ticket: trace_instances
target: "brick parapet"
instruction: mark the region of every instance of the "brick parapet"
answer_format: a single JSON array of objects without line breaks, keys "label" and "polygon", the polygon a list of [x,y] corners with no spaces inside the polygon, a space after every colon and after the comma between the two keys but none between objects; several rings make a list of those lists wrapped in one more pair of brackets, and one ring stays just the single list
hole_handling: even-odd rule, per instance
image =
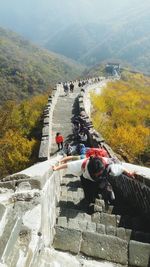
[{"label": "brick parapet", "polygon": [[[134,180],[130,178],[125,177],[125,178],[121,176],[119,179],[115,177],[110,178],[110,181],[114,188],[117,194],[130,204],[132,207],[137,208],[139,212],[149,217],[150,220],[150,174],[149,172],[149,177],[145,177],[145,175],[142,176],[141,174],[136,176],[137,180]],[[94,128],[91,121],[90,120],[90,117],[88,113],[87,115],[86,108],[86,100],[88,92],[88,86],[85,86],[85,87],[81,89],[81,92],[78,99],[79,113],[82,118],[83,123],[84,121],[84,126],[88,129],[88,133],[87,131],[88,136],[89,146],[93,147],[97,147],[101,145],[105,148],[109,155],[109,156],[120,160],[122,158],[117,156],[111,148],[105,141],[104,137],[99,134]],[[90,121],[91,124],[90,127],[87,127]]]},{"label": "brick parapet", "polygon": [[41,162],[50,158],[51,147],[52,141],[52,121],[54,109],[57,102],[58,97],[62,86],[63,85],[59,84],[54,87],[54,88],[51,95],[48,98],[48,102],[44,110],[43,115],[43,125],[41,141],[38,158]]}]

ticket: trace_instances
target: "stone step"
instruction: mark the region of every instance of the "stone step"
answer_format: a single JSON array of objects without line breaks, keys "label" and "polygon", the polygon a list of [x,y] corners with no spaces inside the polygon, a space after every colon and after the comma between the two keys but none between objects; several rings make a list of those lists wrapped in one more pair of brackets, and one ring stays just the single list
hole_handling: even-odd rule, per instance
[{"label": "stone step", "polygon": [[[101,259],[125,265],[128,265],[128,261],[130,264],[130,266],[137,266],[137,260],[138,262],[138,266],[143,267],[147,267],[149,262],[150,244],[147,244],[140,242],[135,241],[130,239],[129,235],[127,234],[128,239],[123,239],[121,234],[122,230],[121,228],[120,234],[116,235],[112,235],[112,229],[103,225],[103,227],[97,224],[97,229],[101,228],[101,232],[95,232],[94,228],[89,229],[85,232],[84,227],[79,229],[75,228],[67,227],[56,226],[56,233],[53,244],[54,248],[59,250],[64,251],[70,252],[74,254],[83,254],[89,257],[98,258],[96,259]],[[106,233],[102,233],[102,228],[104,232],[104,226]],[[70,226],[73,226],[73,222],[71,222]],[[74,227],[76,223],[75,221]]]},{"label": "stone step", "polygon": [[[58,217],[57,224],[58,227],[65,227],[71,229],[79,230],[83,232],[83,231],[90,232],[96,232],[100,234],[115,236],[119,238],[124,240],[129,241],[131,237],[131,233],[132,231],[128,229],[115,227],[110,225],[103,225],[105,224],[91,222],[90,218],[83,217],[81,213],[78,218],[72,219],[74,218],[62,217]],[[147,239],[147,235],[145,233],[145,239]]]},{"label": "stone step", "polygon": [[[109,235],[116,236],[121,239],[128,241],[131,239],[142,242],[146,243],[150,243],[150,234],[141,232],[142,231],[133,231],[133,230],[122,227],[119,226],[119,216],[106,214],[107,213],[98,213],[94,214],[91,216],[84,212],[79,210],[71,209],[67,209],[69,210],[64,210],[57,220],[57,225],[61,227],[66,227],[82,231],[97,232],[97,233]],[[98,216],[98,221],[97,219]]]},{"label": "stone step", "polygon": [[83,220],[86,221],[84,220],[91,222],[91,216],[87,214],[87,213],[82,210],[69,208],[67,209],[61,209],[61,211],[60,211],[58,219],[60,219],[62,217],[66,217],[68,222],[69,219]]},{"label": "stone step", "polygon": [[81,187],[80,179],[81,178],[77,177],[71,175],[67,176],[67,175],[63,177],[61,182],[61,186],[66,185],[64,186],[76,187],[80,186]]},{"label": "stone step", "polygon": [[128,245],[127,241],[125,241],[115,236],[110,236],[103,234],[96,233],[91,231],[83,231],[76,229],[56,226],[56,233],[53,244],[54,248],[59,250],[66,251],[70,252],[74,254],[82,253],[88,256],[96,258],[103,259],[114,262],[122,264],[127,264],[128,259],[128,255],[127,251],[128,249]]}]

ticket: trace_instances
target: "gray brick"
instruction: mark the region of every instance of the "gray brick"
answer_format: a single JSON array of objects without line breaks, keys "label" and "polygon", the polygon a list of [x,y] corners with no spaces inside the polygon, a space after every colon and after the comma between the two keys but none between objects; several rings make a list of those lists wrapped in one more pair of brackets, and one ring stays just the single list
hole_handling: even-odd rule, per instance
[{"label": "gray brick", "polygon": [[67,195],[64,195],[60,197],[60,201],[68,202],[67,201]]},{"label": "gray brick", "polygon": [[129,242],[131,238],[132,230],[130,229],[125,229],[126,233],[126,238],[127,242]]},{"label": "gray brick", "polygon": [[105,214],[107,213],[102,213],[101,215],[101,219],[100,223],[107,225],[111,225],[115,227],[116,227],[116,216],[115,215]]},{"label": "gray brick", "polygon": [[83,221],[79,220],[81,221],[78,221],[79,227],[81,231],[86,231],[87,227],[87,221],[81,220]]},{"label": "gray brick", "polygon": [[72,200],[73,198],[73,196],[72,191],[68,191],[67,194],[67,196],[71,198]]},{"label": "gray brick", "polygon": [[125,229],[126,228],[121,227],[117,228],[116,236],[124,240],[126,240],[126,233]]},{"label": "gray brick", "polygon": [[77,220],[75,219],[69,219],[68,224],[68,228],[79,230],[80,230],[80,228]]},{"label": "gray brick", "polygon": [[148,267],[149,266],[150,250],[150,244],[141,243],[136,241],[130,241],[129,246],[129,265],[134,266],[144,267]]},{"label": "gray brick", "polygon": [[67,202],[73,202],[73,198],[71,196],[67,196]]},{"label": "gray brick", "polygon": [[56,234],[54,238],[54,242],[53,244],[54,248],[59,249],[63,251],[69,251],[75,254],[78,254],[80,250],[81,239],[82,235],[81,236],[81,231],[72,229],[69,229],[61,227],[56,227]]},{"label": "gray brick", "polygon": [[72,192],[73,199],[76,200],[77,199],[78,201],[78,196],[77,192]]},{"label": "gray brick", "polygon": [[101,234],[106,234],[105,227],[105,225],[98,223],[96,225],[96,231]]},{"label": "gray brick", "polygon": [[78,193],[78,198],[81,199],[85,198],[84,197],[84,194],[82,189],[78,188],[77,195]]},{"label": "gray brick", "polygon": [[100,223],[101,219],[101,215],[98,211],[97,213],[94,213],[91,218],[92,222],[99,223]]},{"label": "gray brick", "polygon": [[58,223],[57,221],[58,226],[65,227],[67,227],[67,218],[65,217],[58,217]]},{"label": "gray brick", "polygon": [[90,222],[90,224],[88,221],[87,226],[87,231],[94,232],[96,232],[96,223],[92,222],[94,223]]},{"label": "gray brick", "polygon": [[100,199],[96,199],[95,201],[95,205],[102,207],[103,212],[105,209],[105,204],[104,200]]},{"label": "gray brick", "polygon": [[61,187],[61,196],[66,196],[67,194],[67,189],[65,188],[62,189]]},{"label": "gray brick", "polygon": [[103,207],[95,204],[94,207],[94,212],[102,212],[103,211]]},{"label": "gray brick", "polygon": [[112,236],[103,235],[96,233],[84,232],[82,236],[81,251],[83,253],[89,256],[96,258],[107,260],[113,262],[122,264],[127,265],[128,261],[128,249],[127,242],[116,237]]},{"label": "gray brick", "polygon": [[116,227],[114,227],[110,225],[109,225],[107,226],[106,227],[106,234],[109,235],[115,236],[116,234]]}]

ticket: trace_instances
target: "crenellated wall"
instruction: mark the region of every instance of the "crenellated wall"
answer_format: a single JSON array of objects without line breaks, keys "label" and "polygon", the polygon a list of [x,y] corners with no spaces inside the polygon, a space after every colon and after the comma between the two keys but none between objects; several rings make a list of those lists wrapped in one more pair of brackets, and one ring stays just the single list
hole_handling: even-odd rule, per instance
[{"label": "crenellated wall", "polygon": [[[150,221],[150,169],[145,167],[135,165],[122,162],[123,165],[128,169],[137,173],[136,178],[135,180],[126,177],[120,176],[119,179],[114,177],[110,177],[110,181],[113,187],[118,198],[127,202],[134,208],[138,210],[141,214],[146,215],[149,219]],[[97,133],[94,128],[91,122],[89,117],[90,115],[90,111],[89,104],[87,106],[87,100],[89,102],[88,95],[88,91],[92,87],[88,85],[81,89],[81,92],[78,99],[79,108],[78,106],[79,112],[81,117],[84,122],[85,127],[88,128],[88,139],[90,146],[97,147],[99,146],[97,145],[102,145],[107,151],[110,156],[114,158],[114,157],[117,158],[117,156],[111,148],[105,141],[104,137]],[[98,88],[98,83],[95,87],[97,86]],[[88,110],[87,112],[87,108],[88,106]]]},{"label": "crenellated wall", "polygon": [[46,106],[43,113],[43,125],[41,141],[39,152],[39,160],[42,161],[46,160],[50,158],[51,147],[52,137],[52,125],[53,113],[55,106],[57,102],[57,99],[59,95],[62,85],[61,84],[57,84],[55,88],[53,89],[52,94],[53,95],[49,96],[47,105]]},{"label": "crenellated wall", "polygon": [[[55,224],[59,211],[57,206],[60,195],[60,185],[64,172],[52,172],[52,166],[58,163],[62,156],[58,155],[52,158],[50,156],[52,141],[52,128],[53,112],[62,86],[61,84],[56,86],[53,91],[52,96],[48,98],[48,103],[44,111],[44,117],[41,144],[39,154],[39,161],[42,161],[20,172],[4,178],[0,182],[0,266],[7,267],[15,266],[28,267],[35,267],[39,266],[41,251],[48,252],[48,248],[52,245],[55,233]],[[121,176],[120,179],[110,178],[118,198],[126,200],[135,208],[135,207],[144,215],[149,216],[150,212],[150,177],[147,175],[146,168],[139,167],[138,171],[139,173],[137,181],[131,180]],[[101,143],[106,149],[110,156],[117,157],[112,150],[106,143],[103,137],[96,132],[90,120],[90,102],[88,98],[88,87],[84,86],[78,99],[79,106],[78,106],[80,114],[85,123],[88,128],[88,135],[90,146],[97,146]],[[89,244],[81,251],[90,256],[95,257],[95,248],[103,239],[105,244],[110,241],[110,248],[113,254],[111,247],[115,239],[111,237],[101,235],[100,240],[94,232],[90,234],[84,234],[85,243]],[[135,266],[136,259],[139,250],[143,250],[142,254],[147,260],[149,252],[149,244],[146,244],[130,240],[128,247],[130,259],[129,258],[130,265]],[[135,168],[133,164],[122,163],[130,169]],[[147,266],[140,263],[136,266]],[[115,218],[115,215],[110,215],[112,219]],[[98,266],[96,262],[94,265],[89,266]],[[48,259],[52,259],[51,254]],[[103,258],[108,260],[107,256]],[[52,266],[55,266],[55,260]],[[76,266],[70,264],[67,266]],[[124,229],[121,227],[120,232]],[[98,86],[98,83],[93,86]],[[70,238],[70,233],[67,237]],[[100,246],[100,251],[103,252]],[[78,264],[77,266],[82,266]],[[65,241],[66,243],[66,234]]]},{"label": "crenellated wall", "polygon": [[54,165],[60,160],[61,156],[56,156],[55,158],[36,164],[27,169],[15,174],[0,182],[0,201],[1,199],[0,211],[0,265],[7,264],[4,266],[14,266],[15,262],[20,266],[37,266],[33,264],[37,259],[42,248],[51,246],[55,232],[54,228],[57,215],[57,204],[59,200],[60,190],[60,185],[62,174],[61,172],[57,173],[52,171],[52,165]]}]

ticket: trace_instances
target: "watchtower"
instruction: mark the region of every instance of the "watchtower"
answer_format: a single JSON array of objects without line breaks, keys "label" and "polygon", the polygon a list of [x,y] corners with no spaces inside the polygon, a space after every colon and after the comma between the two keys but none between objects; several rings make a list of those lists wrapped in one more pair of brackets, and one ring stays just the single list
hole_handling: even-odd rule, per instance
[{"label": "watchtower", "polygon": [[105,68],[107,74],[115,76],[119,76],[120,74],[120,64],[118,63],[107,63],[106,67]]}]

